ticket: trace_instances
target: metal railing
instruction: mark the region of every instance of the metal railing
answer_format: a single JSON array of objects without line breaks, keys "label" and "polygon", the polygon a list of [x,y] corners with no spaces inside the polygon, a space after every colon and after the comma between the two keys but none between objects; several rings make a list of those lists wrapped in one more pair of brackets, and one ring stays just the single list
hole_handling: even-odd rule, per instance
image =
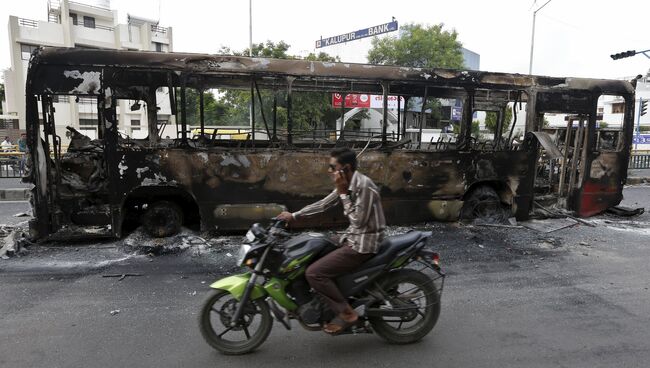
[{"label": "metal railing", "polygon": [[100,25],[95,25],[95,27],[94,28],[102,30],[104,30],[112,32],[114,31],[114,28],[112,27]]},{"label": "metal railing", "polygon": [[650,153],[640,154],[635,154],[633,153],[630,158],[629,162],[628,169],[646,169],[650,168]]},{"label": "metal railing", "polygon": [[18,18],[18,24],[22,26],[34,28],[38,28],[38,21],[29,19],[22,18]]},{"label": "metal railing", "polygon": [[166,34],[167,32],[167,28],[165,27],[161,27],[157,25],[151,25],[151,30],[152,32]]},{"label": "metal railing", "polygon": [[21,178],[25,172],[26,158],[24,152],[14,151],[12,147],[12,151],[0,151],[0,178]]}]

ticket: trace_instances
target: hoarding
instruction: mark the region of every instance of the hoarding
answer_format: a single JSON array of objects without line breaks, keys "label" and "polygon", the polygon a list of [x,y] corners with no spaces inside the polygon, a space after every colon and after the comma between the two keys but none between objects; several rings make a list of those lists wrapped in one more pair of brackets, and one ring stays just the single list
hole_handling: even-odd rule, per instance
[{"label": "hoarding", "polygon": [[[355,94],[347,94],[345,98],[345,108],[383,108],[383,95]],[[332,96],[332,106],[336,108],[340,108],[342,103],[342,95],[335,92]],[[388,96],[388,109],[397,109],[397,96]],[[400,96],[401,102],[400,106],[403,111],[405,99]]]}]

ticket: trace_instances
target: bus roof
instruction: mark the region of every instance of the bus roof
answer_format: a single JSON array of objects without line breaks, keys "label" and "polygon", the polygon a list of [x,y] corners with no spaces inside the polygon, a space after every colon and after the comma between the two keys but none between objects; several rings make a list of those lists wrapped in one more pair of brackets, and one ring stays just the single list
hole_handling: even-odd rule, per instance
[{"label": "bus roof", "polygon": [[[239,56],[184,53],[163,53],[159,52],[46,47],[37,49],[30,60],[30,70],[28,74],[28,86],[36,93],[49,91],[44,87],[51,83],[41,82],[38,78],[68,78],[76,70],[90,68],[104,68],[165,73],[209,76],[214,75],[240,76],[241,86],[233,82],[232,87],[251,87],[244,81],[253,77],[267,88],[286,84],[287,78],[295,78],[294,85],[297,89],[310,90],[381,93],[380,81],[391,83],[391,94],[418,95],[422,94],[422,87],[415,89],[408,86],[423,85],[435,87],[468,88],[528,89],[580,90],[611,94],[633,94],[635,89],[632,83],[627,81],[580,78],[564,78],[466,70],[434,69],[336,62],[329,62],[288,59],[254,58]],[[354,86],[340,83],[347,81],[355,82]]]}]

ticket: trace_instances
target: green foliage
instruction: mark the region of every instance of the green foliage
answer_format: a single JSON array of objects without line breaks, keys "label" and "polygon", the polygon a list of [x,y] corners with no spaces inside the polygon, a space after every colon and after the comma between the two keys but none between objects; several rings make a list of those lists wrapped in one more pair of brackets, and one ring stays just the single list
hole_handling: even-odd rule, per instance
[{"label": "green foliage", "polygon": [[[319,92],[294,92],[292,96],[292,109],[293,127],[294,131],[334,127],[335,121],[339,116],[340,112],[333,108],[331,104],[331,94]],[[218,125],[248,125],[251,96],[250,89],[244,90],[233,90],[220,90],[219,98],[210,104],[210,111],[207,102],[205,112],[218,118],[214,121]],[[260,90],[262,105],[255,91],[255,115],[256,127],[261,129],[264,125],[263,114],[271,130],[273,111],[273,91],[265,90]],[[252,51],[253,57],[264,57],[286,59],[296,58],[287,54],[290,45],[282,41],[276,43],[271,40],[264,43],[253,44]],[[278,101],[277,116],[278,127],[287,127],[287,115],[286,91],[281,90],[276,92]],[[340,60],[323,52],[316,54],[310,53],[305,60],[334,62]],[[240,52],[226,48],[222,48],[219,53],[243,56],[248,56],[248,48]],[[212,110],[213,106],[216,111]]]},{"label": "green foliage", "polygon": [[[497,128],[498,118],[498,113],[490,111],[486,113],[485,124],[486,129],[491,133],[495,133]],[[512,115],[513,115],[511,107],[506,107],[505,114],[504,123],[503,123],[501,131],[499,135],[503,136],[504,132],[508,131],[509,126],[512,120]]]},{"label": "green foliage", "polygon": [[608,127],[608,123],[607,123],[603,121],[602,121],[598,123],[599,129],[604,129]]},{"label": "green foliage", "polygon": [[473,120],[471,126],[471,136],[474,137],[478,138],[480,133],[480,124],[478,120]]},{"label": "green foliage", "polygon": [[401,26],[398,37],[387,37],[379,38],[375,36],[372,40],[372,47],[368,54],[368,62],[372,64],[382,64],[429,68],[446,68],[459,69],[463,68],[463,58],[461,50],[461,44],[458,40],[458,35],[455,30],[449,31],[443,30],[443,24],[428,26],[413,23]]},{"label": "green foliage", "polygon": [[[229,107],[221,101],[217,100],[211,90],[204,91],[204,113],[205,125],[227,125],[226,118],[229,111]],[[200,123],[200,94],[196,89],[190,88],[186,88],[186,118],[189,126],[198,126]],[[177,111],[179,111],[179,120],[180,118],[180,88],[177,88]]]},{"label": "green foliage", "polygon": [[[480,132],[480,125],[478,120],[474,120],[473,122],[472,120],[471,131],[471,136],[474,137],[478,137]],[[456,122],[455,121],[452,125],[453,129],[453,133],[457,135],[460,134],[460,124]]]}]

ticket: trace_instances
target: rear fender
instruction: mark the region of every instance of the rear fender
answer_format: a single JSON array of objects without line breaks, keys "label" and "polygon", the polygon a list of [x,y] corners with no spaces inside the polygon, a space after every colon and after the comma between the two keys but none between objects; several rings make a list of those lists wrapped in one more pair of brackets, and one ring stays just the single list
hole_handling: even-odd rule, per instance
[{"label": "rear fender", "polygon": [[[227,291],[231,294],[238,300],[240,300],[250,279],[252,273],[243,273],[245,274],[234,275],[226,277],[215,282],[210,285],[211,288]],[[262,286],[256,284],[253,289],[250,296],[250,300],[258,299],[266,296],[267,294]]]},{"label": "rear fender", "polygon": [[389,268],[392,269],[399,268],[406,264],[410,262],[414,255],[424,248],[428,239],[431,235],[431,232],[423,232],[424,236],[413,245],[408,247],[397,254],[394,261],[391,263]]}]

